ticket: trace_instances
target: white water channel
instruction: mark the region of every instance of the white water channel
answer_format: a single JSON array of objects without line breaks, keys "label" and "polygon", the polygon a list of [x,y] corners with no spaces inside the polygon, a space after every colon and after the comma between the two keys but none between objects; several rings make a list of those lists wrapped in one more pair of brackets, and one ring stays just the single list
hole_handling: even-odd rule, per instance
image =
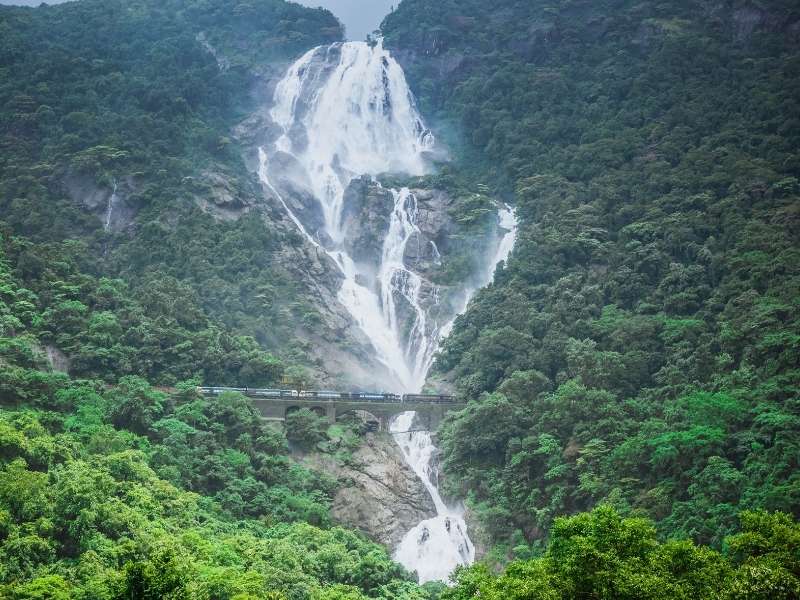
[{"label": "white water channel", "polygon": [[111,229],[112,223],[113,212],[118,199],[117,196],[117,184],[118,183],[114,182],[113,187],[112,194],[108,197],[106,211],[104,222],[104,229],[107,233]]},{"label": "white water channel", "polygon": [[[280,129],[274,143],[259,150],[259,175],[264,185],[281,203],[303,236],[315,247],[332,257],[344,277],[337,297],[369,339],[380,362],[394,375],[405,393],[420,391],[442,337],[452,329],[452,323],[434,323],[420,301],[422,278],[403,263],[407,243],[419,230],[417,223],[418,200],[408,188],[390,190],[393,203],[377,274],[360,267],[346,251],[343,218],[345,191],[354,178],[391,172],[417,176],[428,172],[427,154],[436,142],[418,112],[401,67],[382,46],[356,41],[314,48],[293,64],[276,87],[271,117]],[[455,566],[473,562],[474,548],[469,538],[461,507],[446,506],[437,489],[436,449],[428,432],[410,431],[415,412],[401,414],[392,424],[392,431],[409,465],[422,480],[436,505],[437,515],[409,531],[395,552],[395,558],[410,570],[417,570],[421,581],[445,580]],[[270,180],[269,162],[281,153],[290,156],[301,172],[295,187],[307,190],[318,201],[323,223],[322,231],[314,231],[296,215]],[[502,209],[499,216],[506,233],[498,241],[495,255],[488,260],[487,274],[479,283],[488,283],[497,263],[507,257],[513,246],[516,224],[512,210]],[[398,302],[411,309],[410,327],[401,320]],[[463,307],[474,289],[464,289]]]}]

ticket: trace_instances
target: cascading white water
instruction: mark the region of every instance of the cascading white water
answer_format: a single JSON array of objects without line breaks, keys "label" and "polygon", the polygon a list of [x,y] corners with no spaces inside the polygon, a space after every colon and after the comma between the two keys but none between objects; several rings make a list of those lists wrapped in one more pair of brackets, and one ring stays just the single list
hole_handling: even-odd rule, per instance
[{"label": "cascading white water", "polygon": [[446,581],[449,575],[457,566],[470,564],[474,561],[475,549],[468,535],[462,506],[448,506],[442,499],[437,487],[438,474],[434,458],[437,450],[428,431],[412,431],[416,412],[404,412],[392,421],[391,430],[407,462],[422,481],[433,499],[437,516],[424,520],[407,532],[394,553],[394,559],[418,574],[420,583],[436,580]]},{"label": "cascading white water", "polygon": [[421,277],[405,266],[404,257],[407,245],[414,234],[419,234],[420,230],[416,222],[418,208],[416,197],[406,188],[399,190],[392,190],[394,205],[391,215],[389,229],[384,242],[378,280],[380,284],[381,300],[386,323],[393,331],[400,331],[395,297],[396,293],[403,298],[413,311],[414,315],[413,323],[407,337],[405,352],[411,383],[411,389],[418,392],[423,386],[436,344],[435,333],[428,330],[427,313],[420,303]]},{"label": "cascading white water", "polygon": [[[468,535],[462,505],[449,506],[444,503],[438,490],[438,472],[435,459],[437,450],[431,438],[430,432],[413,430],[415,412],[406,412],[397,416],[392,422],[390,428],[408,463],[423,482],[433,498],[437,513],[436,517],[422,521],[405,535],[395,552],[394,558],[409,569],[417,571],[421,582],[436,580],[445,581],[456,566],[473,563],[474,557],[474,547]],[[480,288],[491,282],[497,265],[508,258],[513,248],[516,237],[517,219],[512,209],[503,208],[499,211],[500,225],[506,231],[498,243],[496,252],[487,265],[486,275],[478,282]],[[455,317],[442,327],[432,345],[431,356],[438,348],[439,341],[451,332]],[[466,309],[467,304],[476,287],[465,291],[461,312]],[[423,366],[422,381],[426,378],[430,363]]]},{"label": "cascading white water", "polygon": [[[342,244],[346,235],[342,221],[345,190],[354,178],[366,175],[374,177],[386,171],[420,176],[427,172],[426,154],[435,142],[417,110],[401,68],[380,43],[348,42],[312,49],[293,64],[276,87],[271,117],[281,130],[271,149],[259,148],[259,175],[265,187],[278,199],[302,234],[314,247],[328,254],[343,274],[343,283],[337,297],[372,343],[379,361],[393,373],[404,392],[418,392],[422,387],[441,338],[453,325],[432,323],[420,301],[422,277],[406,266],[404,259],[409,241],[419,236],[417,199],[409,189],[390,190],[394,202],[377,272],[362,271]],[[428,432],[410,431],[415,412],[400,414],[391,427],[407,461],[422,480],[433,499],[438,514],[410,530],[395,553],[395,558],[409,569],[418,571],[421,581],[445,579],[456,565],[471,563],[475,556],[460,507],[447,507],[436,488],[435,447]],[[292,210],[268,177],[270,160],[280,154],[289,155],[302,171],[301,181],[291,181],[295,186],[308,191],[319,203],[324,224],[322,232],[310,230]],[[504,260],[513,245],[513,214],[509,223],[501,210],[501,224],[511,231],[501,240],[489,271],[491,275],[498,260]],[[398,303],[410,312],[411,326],[406,332]],[[440,255],[433,241],[434,258]],[[465,305],[471,292],[465,291]]]},{"label": "cascading white water", "polygon": [[[303,166],[313,194],[321,203],[327,232],[334,242],[342,242],[341,216],[345,188],[354,177],[391,171],[413,175],[423,175],[427,169],[422,153],[433,145],[433,136],[424,126],[406,82],[402,69],[379,42],[373,47],[363,42],[349,42],[314,49],[308,52],[294,64],[276,88],[275,104],[270,116],[285,132],[276,143],[277,149],[293,154]],[[292,138],[299,128],[305,132],[303,144]]]},{"label": "cascading white water", "polygon": [[472,296],[478,289],[486,286],[492,282],[497,265],[507,260],[516,242],[517,218],[513,209],[505,206],[499,209],[498,214],[501,228],[505,231],[498,243],[494,256],[487,264],[486,269],[472,286],[464,290],[459,308],[452,319],[440,329],[439,336],[440,341],[451,333],[456,317],[464,312]]},{"label": "cascading white water", "polygon": [[115,182],[113,186],[112,194],[109,197],[107,202],[106,213],[104,223],[104,229],[107,233],[110,230],[112,221],[113,212],[115,205],[117,201],[117,183]]},{"label": "cascading white water", "polygon": [[[392,268],[381,267],[379,278],[380,295],[363,281],[369,280],[369,273],[362,273],[343,247],[342,213],[345,189],[355,177],[391,172],[422,176],[427,170],[424,153],[432,147],[434,139],[420,117],[401,68],[380,43],[349,42],[311,49],[291,66],[276,88],[271,116],[282,132],[274,144],[274,151],[289,154],[301,165],[305,179],[302,183],[320,203],[324,221],[324,232],[332,243],[325,249],[339,267],[345,279],[337,297],[371,341],[379,359],[395,376],[405,390],[414,390],[422,385],[416,358],[409,360],[411,344],[423,354],[430,353],[415,331],[408,344],[404,343],[394,311],[394,293],[400,294],[410,302],[417,297],[413,288],[419,278],[402,266],[402,253],[408,238],[404,233],[413,224],[414,218],[405,205],[416,207],[416,201],[407,202],[410,192],[392,190],[397,203],[392,214],[392,231],[384,244],[383,254],[394,264]],[[270,182],[267,171],[268,152],[261,148],[259,173],[262,180],[278,198],[300,230],[319,248],[319,243],[305,228]],[[420,327],[424,328],[424,311],[412,303]]]}]

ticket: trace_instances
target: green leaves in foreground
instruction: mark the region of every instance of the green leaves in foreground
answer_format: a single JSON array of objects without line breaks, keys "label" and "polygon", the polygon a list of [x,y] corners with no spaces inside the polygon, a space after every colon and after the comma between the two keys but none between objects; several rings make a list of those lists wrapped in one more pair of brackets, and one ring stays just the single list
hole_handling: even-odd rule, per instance
[{"label": "green leaves in foreground", "polygon": [[441,595],[442,600],[465,600],[472,597],[487,600],[563,600],[576,598],[598,600],[688,600],[709,599],[742,600],[790,600],[800,597],[800,526],[783,513],[744,513],[741,518],[743,532],[728,539],[730,550],[724,555],[686,540],[657,542],[654,525],[647,519],[622,517],[610,506],[600,506],[590,513],[555,520],[551,533],[549,548],[542,558],[511,563],[502,575],[495,576],[483,564],[460,570],[456,576],[457,586]]},{"label": "green leaves in foreground", "polygon": [[[304,522],[267,524],[265,519],[233,518],[207,496],[187,492],[160,478],[148,463],[148,453],[135,448],[148,446],[135,436],[107,428],[100,437],[98,430],[83,444],[80,437],[89,433],[64,433],[54,413],[4,412],[0,412],[0,597],[16,600],[76,598],[121,599],[218,599],[271,598],[276,600],[330,598],[405,598],[426,598],[402,567],[391,561],[384,549],[354,533],[338,528],[321,529]],[[271,488],[276,511],[299,500],[288,489]]]}]

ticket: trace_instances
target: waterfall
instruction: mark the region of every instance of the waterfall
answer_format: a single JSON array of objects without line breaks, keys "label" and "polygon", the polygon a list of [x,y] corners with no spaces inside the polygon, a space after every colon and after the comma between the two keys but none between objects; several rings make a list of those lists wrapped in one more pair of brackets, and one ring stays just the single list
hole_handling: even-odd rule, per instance
[{"label": "waterfall", "polygon": [[108,198],[104,223],[104,229],[106,232],[110,231],[111,227],[113,213],[114,207],[117,201],[117,183],[115,182],[113,186],[112,194]]},{"label": "waterfall", "polygon": [[[416,202],[407,190],[391,190],[397,203],[391,217],[391,231],[384,244],[381,271],[378,276],[380,293],[364,282],[372,278],[370,274],[362,272],[343,248],[342,214],[345,189],[355,177],[394,172],[420,176],[428,171],[424,154],[433,147],[434,139],[418,112],[401,67],[379,43],[373,46],[363,42],[348,42],[315,48],[307,52],[291,66],[276,88],[270,115],[281,131],[270,152],[261,148],[259,176],[266,187],[277,197],[306,238],[319,248],[321,243],[302,224],[269,180],[267,169],[268,155],[282,153],[291,156],[301,167],[303,179],[296,184],[308,190],[319,203],[324,222],[324,234],[330,241],[324,249],[338,266],[345,278],[337,297],[371,341],[378,359],[396,378],[397,384],[408,390],[419,389],[424,378],[416,357],[409,359],[413,352],[432,356],[431,341],[418,331],[425,329],[424,311],[418,306],[419,278],[402,265],[403,252],[414,223]],[[417,315],[417,325],[411,337],[414,350],[405,345],[395,311],[394,294],[399,294],[412,304]]]},{"label": "waterfall", "polygon": [[394,438],[400,447],[407,462],[422,481],[434,501],[437,515],[423,521],[406,533],[394,553],[394,559],[418,574],[420,583],[436,580],[446,581],[449,575],[457,566],[470,564],[474,561],[475,553],[474,547],[468,535],[462,506],[447,506],[438,491],[438,472],[435,462],[436,448],[432,441],[430,431],[411,431],[416,412],[403,412],[394,419],[391,426]]},{"label": "waterfall", "polygon": [[[393,374],[401,391],[414,392],[421,390],[440,341],[453,324],[433,322],[420,299],[424,280],[405,264],[406,246],[419,235],[417,197],[407,188],[389,190],[393,203],[376,273],[357,264],[346,250],[343,214],[346,187],[357,177],[394,173],[417,176],[428,173],[427,155],[436,141],[418,111],[401,67],[379,43],[372,45],[362,42],[338,43],[311,49],[293,64],[276,87],[270,117],[279,128],[273,143],[259,149],[259,176],[264,186],[280,203],[300,232],[316,249],[329,255],[344,277],[337,298],[372,343],[377,359]],[[468,536],[462,508],[446,506],[438,492],[433,458],[437,451],[428,432],[409,432],[416,413],[401,414],[392,424],[392,431],[407,461],[432,496],[438,514],[410,530],[394,553],[397,561],[418,572],[421,580],[445,579],[456,565],[472,563],[475,550]],[[315,231],[294,212],[269,175],[276,158],[292,165],[279,174],[290,179],[290,188],[316,200],[323,227]],[[513,212],[509,222],[501,211],[501,225],[509,231],[500,241],[490,266],[491,274],[498,260],[504,260],[513,245]],[[438,261],[439,251],[431,241],[433,255]],[[472,291],[464,290],[464,307]],[[434,286],[431,297],[438,300],[438,291]]]},{"label": "waterfall", "polygon": [[[422,521],[405,535],[394,554],[395,559],[408,568],[417,571],[421,583],[434,580],[445,581],[456,566],[473,563],[475,554],[474,547],[468,535],[462,504],[449,506],[444,503],[438,490],[438,469],[435,458],[437,449],[433,443],[430,432],[413,430],[415,412],[406,412],[399,415],[392,421],[390,429],[407,462],[423,482],[434,501],[437,513],[436,517]],[[491,282],[497,265],[507,259],[515,244],[517,223],[515,213],[507,207],[499,210],[500,224],[505,232],[498,242],[496,251],[479,283],[480,288]],[[438,347],[439,341],[451,332],[455,317],[442,327],[431,348],[431,358]],[[465,290],[460,313],[464,311],[475,288]],[[423,383],[430,367],[430,362],[424,364],[421,379]]]},{"label": "waterfall", "polygon": [[298,159],[308,177],[312,193],[321,203],[327,233],[334,242],[342,242],[341,216],[345,188],[353,178],[362,175],[375,175],[390,171],[420,176],[428,170],[422,153],[433,145],[433,136],[425,127],[416,107],[401,67],[379,43],[373,47],[363,42],[349,42],[314,49],[308,52],[291,67],[276,89],[271,117],[284,131],[275,145],[278,150],[290,153]]},{"label": "waterfall", "polygon": [[427,313],[420,303],[421,277],[405,266],[404,257],[407,244],[414,234],[421,233],[416,223],[417,213],[417,198],[406,188],[399,190],[392,190],[394,205],[390,218],[389,230],[383,244],[383,250],[378,278],[385,323],[390,328],[395,331],[400,331],[395,298],[397,294],[405,300],[414,312],[414,320],[404,349],[405,361],[408,366],[410,379],[410,388],[416,391],[422,388],[437,343],[427,326]]}]

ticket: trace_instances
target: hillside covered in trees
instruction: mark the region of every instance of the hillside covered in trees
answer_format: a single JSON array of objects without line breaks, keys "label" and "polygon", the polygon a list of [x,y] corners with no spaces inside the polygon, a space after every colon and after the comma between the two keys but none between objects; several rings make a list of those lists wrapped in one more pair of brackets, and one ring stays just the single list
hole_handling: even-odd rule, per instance
[{"label": "hillside covered in trees", "polygon": [[401,59],[424,110],[438,122],[475,176],[509,191],[521,222],[516,249],[492,286],[480,292],[447,340],[435,369],[471,401],[468,409],[450,419],[441,430],[444,467],[452,494],[467,496],[492,540],[503,542],[511,556],[536,551],[557,517],[607,503],[626,514],[653,518],[662,537],[690,538],[718,548],[737,525],[737,513],[748,508],[800,513],[800,253],[800,161],[800,13],[792,2],[579,2],[496,2],[406,0],[384,23],[387,43]]},{"label": "hillside covered in trees", "polygon": [[[790,1],[704,3],[693,1],[404,0],[383,24],[387,44],[402,63],[428,122],[449,146],[455,163],[438,176],[465,190],[500,191],[521,220],[515,250],[492,286],[478,294],[444,346],[431,381],[451,383],[470,403],[438,432],[449,492],[466,500],[491,552],[487,561],[456,572],[453,586],[418,583],[384,548],[332,522],[331,500],[341,481],[297,463],[289,448],[305,448],[345,462],[365,431],[342,423],[331,427],[309,411],[298,411],[281,430],[268,426],[244,396],[229,393],[210,400],[197,392],[199,382],[262,387],[314,370],[301,329],[320,325],[306,286],[286,264],[299,262],[301,237],[265,206],[234,130],[254,111],[263,80],[312,47],[341,39],[341,27],[329,12],[278,0],[83,0],[31,9],[0,7],[0,597],[15,600],[119,599],[320,600],[793,599],[800,598],[800,321],[800,222],[800,14]],[[475,228],[488,210],[476,195],[475,205],[456,203],[453,210]]]},{"label": "hillside covered in trees", "polygon": [[[248,172],[231,130],[262,100],[254,92],[258,71],[281,70],[286,61],[312,46],[340,39],[340,25],[329,12],[276,0],[231,6],[224,2],[84,1],[40,8],[0,7],[0,225],[16,240],[7,255],[32,289],[53,304],[53,321],[88,335],[93,310],[115,312],[116,322],[95,323],[98,329],[126,331],[110,356],[91,356],[93,344],[75,340],[51,340],[73,359],[74,374],[109,377],[136,374],[165,385],[200,373],[206,381],[243,385],[266,384],[264,356],[251,360],[263,348],[308,362],[293,325],[315,317],[300,280],[294,279],[276,257],[282,249],[297,245],[296,237],[255,209],[263,194]],[[106,305],[92,297],[100,284]],[[57,287],[63,286],[43,294],[40,285]],[[125,282],[99,283],[104,277]]]}]

